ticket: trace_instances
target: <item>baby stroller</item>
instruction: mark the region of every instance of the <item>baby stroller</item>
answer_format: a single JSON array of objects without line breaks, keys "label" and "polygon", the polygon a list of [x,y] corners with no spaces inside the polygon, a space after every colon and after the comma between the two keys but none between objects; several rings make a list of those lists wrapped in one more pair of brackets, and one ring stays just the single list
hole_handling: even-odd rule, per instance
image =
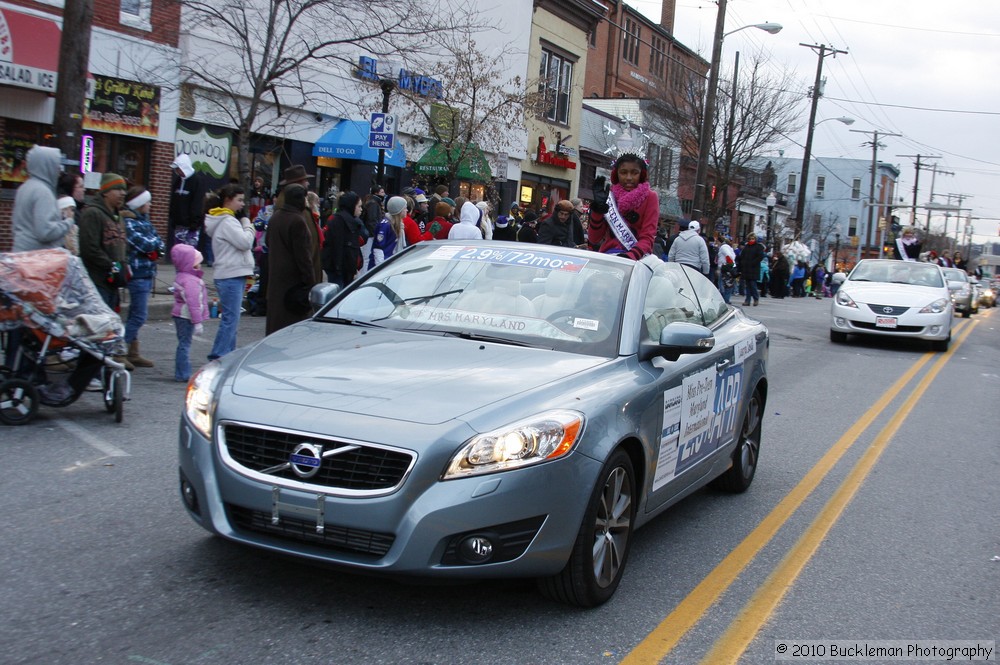
[{"label": "baby stroller", "polygon": [[[63,248],[0,254],[0,329],[3,333],[6,364],[0,368],[0,422],[7,425],[21,425],[29,422],[36,416],[40,403],[58,408],[74,403],[93,379],[99,376],[106,410],[114,415],[115,422],[122,422],[124,401],[130,398],[130,375],[114,357],[125,354],[124,330],[120,317],[104,303],[79,259]],[[77,358],[67,381],[50,381],[46,369],[47,361],[70,349],[77,349]]]}]

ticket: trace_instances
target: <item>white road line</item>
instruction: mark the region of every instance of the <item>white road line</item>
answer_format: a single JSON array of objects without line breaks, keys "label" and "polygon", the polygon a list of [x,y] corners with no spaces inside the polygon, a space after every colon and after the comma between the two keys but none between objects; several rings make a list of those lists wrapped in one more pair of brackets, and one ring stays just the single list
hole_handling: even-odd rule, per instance
[{"label": "white road line", "polygon": [[119,457],[130,456],[130,454],[119,448],[111,444],[105,442],[96,437],[83,427],[64,419],[59,418],[54,420],[55,424],[76,437],[99,451],[105,455],[111,457]]}]

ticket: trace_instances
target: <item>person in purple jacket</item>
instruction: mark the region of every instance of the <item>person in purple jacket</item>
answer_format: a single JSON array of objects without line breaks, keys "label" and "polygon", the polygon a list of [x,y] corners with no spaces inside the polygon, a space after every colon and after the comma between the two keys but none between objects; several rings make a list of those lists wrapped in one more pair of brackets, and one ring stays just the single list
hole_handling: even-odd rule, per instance
[{"label": "person in purple jacket", "polygon": [[203,323],[209,316],[207,289],[202,278],[203,272],[200,267],[203,260],[202,254],[192,246],[178,243],[171,248],[171,260],[175,267],[176,274],[173,286],[175,302],[172,311],[178,342],[175,357],[175,381],[187,382],[191,376],[190,348],[193,335],[203,333]]}]

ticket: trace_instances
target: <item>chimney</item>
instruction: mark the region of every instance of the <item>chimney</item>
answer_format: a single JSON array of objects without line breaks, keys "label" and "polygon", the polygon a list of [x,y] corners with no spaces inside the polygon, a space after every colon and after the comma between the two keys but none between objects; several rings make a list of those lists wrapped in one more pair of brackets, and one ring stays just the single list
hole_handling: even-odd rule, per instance
[{"label": "chimney", "polygon": [[662,0],[661,16],[661,20],[660,24],[666,31],[672,35],[674,34],[674,23],[676,7],[676,0]]}]

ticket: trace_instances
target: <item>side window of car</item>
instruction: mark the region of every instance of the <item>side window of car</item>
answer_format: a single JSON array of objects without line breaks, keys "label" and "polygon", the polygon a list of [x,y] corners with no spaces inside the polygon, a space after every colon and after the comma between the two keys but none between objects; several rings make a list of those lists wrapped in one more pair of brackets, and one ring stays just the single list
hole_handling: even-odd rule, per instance
[{"label": "side window of car", "polygon": [[683,275],[681,265],[676,263],[666,263],[656,268],[651,278],[643,306],[643,320],[650,340],[659,341],[661,330],[668,324],[675,321],[701,323],[703,318],[697,297],[692,290],[690,283]]},{"label": "side window of car", "polygon": [[685,274],[689,279],[700,306],[700,311],[702,315],[702,321],[693,321],[709,327],[728,312],[728,307],[718,289],[706,277],[696,270],[682,266]]}]

